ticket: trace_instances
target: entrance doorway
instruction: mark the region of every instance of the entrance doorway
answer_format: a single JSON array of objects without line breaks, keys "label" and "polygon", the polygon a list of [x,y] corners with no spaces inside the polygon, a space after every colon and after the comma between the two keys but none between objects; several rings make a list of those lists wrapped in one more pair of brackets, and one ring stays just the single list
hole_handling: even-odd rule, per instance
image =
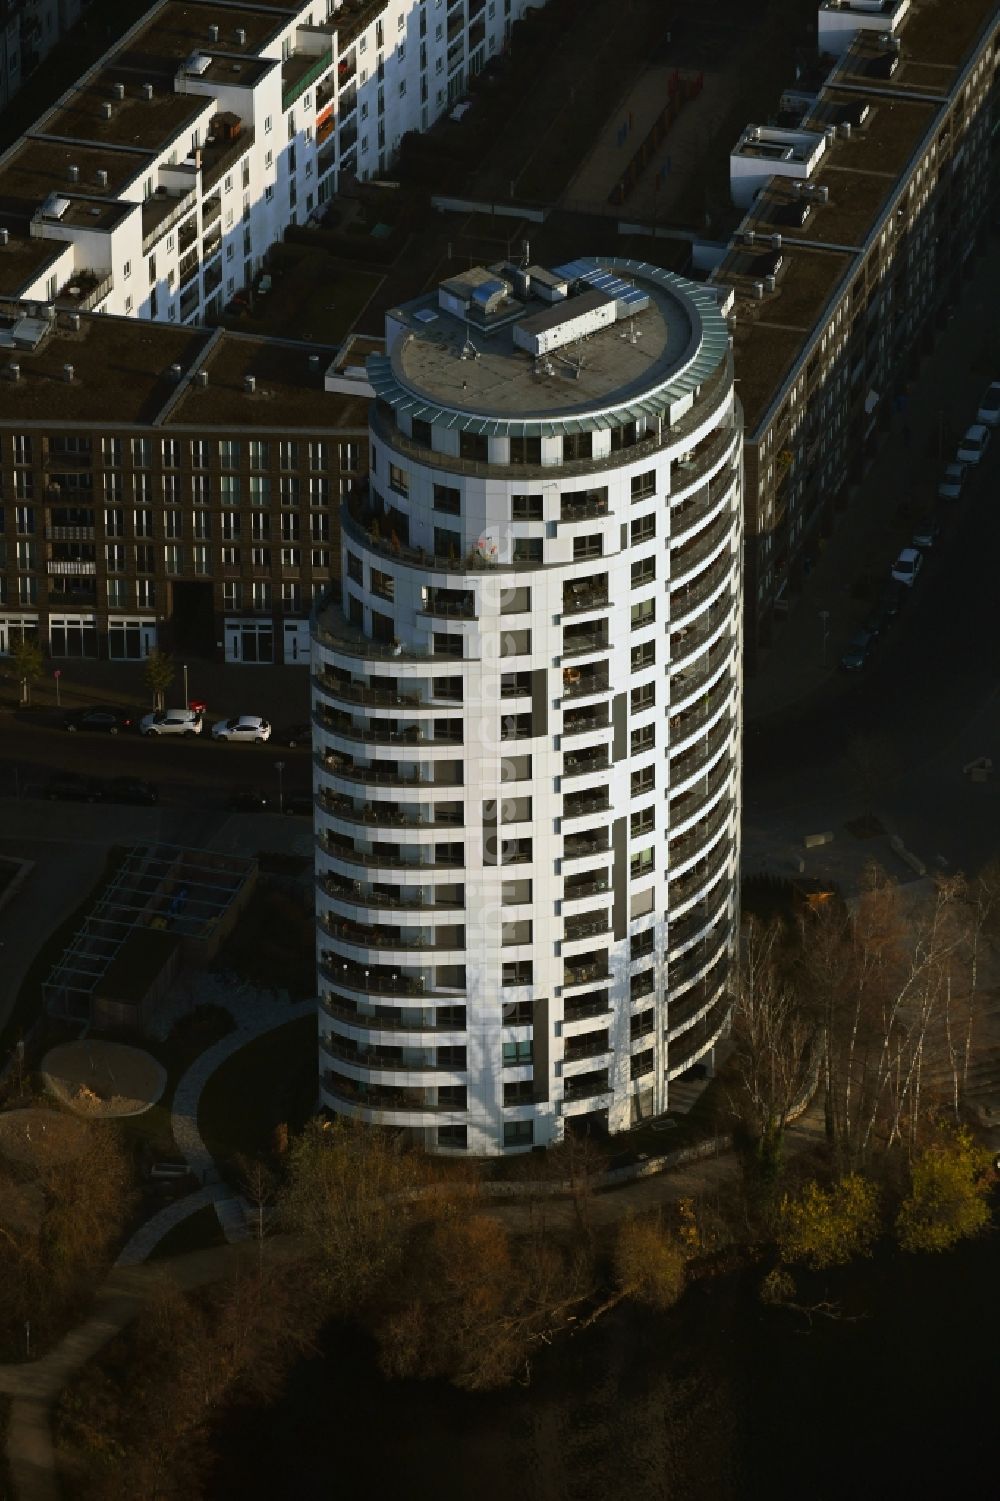
[{"label": "entrance doorway", "polygon": [[212,581],[175,581],[170,585],[170,641],[172,651],[200,657],[213,657],[215,648],[215,628]]}]

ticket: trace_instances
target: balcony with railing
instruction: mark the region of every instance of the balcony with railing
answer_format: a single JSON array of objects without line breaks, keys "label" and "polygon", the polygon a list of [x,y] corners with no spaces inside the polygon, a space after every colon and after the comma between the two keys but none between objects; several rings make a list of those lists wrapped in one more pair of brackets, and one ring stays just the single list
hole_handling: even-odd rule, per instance
[{"label": "balcony with railing", "polygon": [[576,877],[570,875],[564,880],[563,903],[585,899],[597,894],[606,894],[610,888],[610,882],[607,870],[603,870],[597,873],[589,872]]},{"label": "balcony with railing", "polygon": [[610,932],[610,913],[605,909],[598,911],[566,917],[564,924],[564,942],[574,942]]},{"label": "balcony with railing", "polygon": [[222,206],[220,194],[215,194],[203,200],[201,217],[202,221],[202,233],[205,234],[213,224],[221,218]]},{"label": "balcony with railing", "polygon": [[560,521],[564,523],[606,517],[609,513],[607,488],[599,490],[581,492],[574,494],[566,494],[561,497],[560,510]]},{"label": "balcony with railing", "polygon": [[564,668],[562,675],[563,697],[567,699],[576,699],[610,693],[609,665],[605,662],[589,665],[582,668],[572,667]]},{"label": "balcony with railing", "polygon": [[55,301],[60,308],[82,312],[94,310],[107,298],[113,289],[114,281],[111,271],[86,269],[74,273],[63,287],[57,294]]},{"label": "balcony with railing", "polygon": [[333,67],[333,47],[328,43],[318,54],[311,51],[297,50],[282,60],[281,70],[282,108],[286,112],[308,88]]},{"label": "balcony with railing", "polygon": [[604,772],[610,768],[610,756],[608,747],[600,746],[592,749],[564,753],[563,770],[563,781]]},{"label": "balcony with railing", "polygon": [[728,509],[722,516],[707,524],[704,528],[678,547],[671,549],[670,557],[671,583],[672,590],[677,588],[693,575],[700,564],[719,551],[731,537],[735,527],[735,516]]},{"label": "balcony with railing", "polygon": [[142,203],[142,251],[145,255],[156,242],[194,208],[198,194],[194,187],[179,192],[160,187]]},{"label": "balcony with railing", "polygon": [[369,950],[381,948],[391,950],[425,952],[446,951],[460,953],[465,951],[465,927],[461,924],[451,924],[429,929],[401,928],[387,924],[364,924],[330,913],[320,916],[318,927],[343,948]]},{"label": "balcony with railing", "polygon": [[420,1008],[391,1006],[368,1003],[364,1006],[336,992],[326,991],[321,994],[322,1011],[334,1021],[359,1030],[389,1032],[402,1031],[456,1033],[464,1032],[466,1025],[466,1009],[464,1005],[443,1004],[438,1006],[427,1004]]},{"label": "balcony with railing", "polygon": [[566,997],[563,1009],[564,1023],[574,1024],[609,1014],[611,1010],[609,992],[604,989],[581,995]]},{"label": "balcony with railing", "polygon": [[563,587],[562,615],[566,617],[591,611],[610,608],[607,577],[605,576],[592,582],[585,580],[566,582]]},{"label": "balcony with railing", "polygon": [[602,623],[599,629],[588,627],[568,627],[564,630],[562,656],[564,660],[591,654],[605,653],[612,649],[606,622]]},{"label": "balcony with railing", "polygon": [[330,1069],[322,1075],[322,1089],[331,1097],[361,1109],[381,1113],[396,1113],[400,1114],[465,1112],[467,1106],[464,1086],[458,1093],[448,1094],[442,1087],[436,1090],[430,1087],[383,1086],[355,1080]]},{"label": "balcony with railing", "polygon": [[604,1055],[610,1051],[609,1031],[605,1028],[589,1032],[579,1033],[567,1038],[564,1047],[564,1059],[566,1063],[573,1063],[586,1059]]},{"label": "balcony with railing", "polygon": [[[332,1033],[321,1037],[321,1047],[326,1056],[335,1061],[349,1064],[361,1069],[394,1073],[399,1072],[430,1072],[465,1073],[467,1066],[465,1047],[447,1048],[418,1048],[387,1045],[365,1045]],[[420,1057],[413,1057],[414,1052],[420,1053]]]},{"label": "balcony with railing", "polygon": [[606,948],[575,956],[564,961],[564,975],[563,982],[566,987],[610,980],[609,955]]},{"label": "balcony with railing", "polygon": [[608,705],[604,704],[593,708],[583,708],[567,710],[564,714],[562,736],[566,739],[610,728],[610,717]]},{"label": "balcony with railing", "polygon": [[571,1076],[565,1079],[563,1093],[565,1101],[574,1102],[590,1099],[599,1099],[610,1092],[608,1069],[605,1068]]},{"label": "balcony with railing", "polygon": [[563,804],[563,821],[585,816],[591,816],[610,811],[610,794],[607,788],[601,788],[593,791],[571,792],[564,795]]},{"label": "balcony with railing", "polygon": [[707,599],[714,594],[723,590],[726,585],[731,583],[735,573],[734,559],[728,550],[687,582],[671,589],[670,598],[671,619],[676,623],[689,616]]},{"label": "balcony with railing", "polygon": [[373,965],[366,967],[345,959],[333,950],[322,951],[320,958],[320,967],[332,984],[364,994],[396,996],[424,996],[431,989],[423,976],[412,976],[397,970]]},{"label": "balcony with railing", "polygon": [[691,901],[708,891],[728,866],[732,855],[732,846],[728,840],[722,840],[690,869],[669,881],[668,894],[670,910],[677,913]]}]

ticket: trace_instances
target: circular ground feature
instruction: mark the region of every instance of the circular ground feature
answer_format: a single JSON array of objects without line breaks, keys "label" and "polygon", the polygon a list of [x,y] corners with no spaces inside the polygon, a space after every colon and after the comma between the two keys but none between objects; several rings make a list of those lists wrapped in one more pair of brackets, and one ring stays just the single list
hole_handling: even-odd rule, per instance
[{"label": "circular ground feature", "polygon": [[11,1161],[40,1170],[51,1163],[71,1160],[81,1152],[85,1143],[86,1133],[77,1120],[56,1110],[35,1107],[0,1112],[0,1154]]},{"label": "circular ground feature", "polygon": [[42,1061],[42,1073],[49,1090],[72,1111],[90,1118],[116,1118],[140,1114],[152,1107],[162,1096],[167,1080],[166,1071],[148,1052],[124,1044],[87,1039],[53,1047]]}]

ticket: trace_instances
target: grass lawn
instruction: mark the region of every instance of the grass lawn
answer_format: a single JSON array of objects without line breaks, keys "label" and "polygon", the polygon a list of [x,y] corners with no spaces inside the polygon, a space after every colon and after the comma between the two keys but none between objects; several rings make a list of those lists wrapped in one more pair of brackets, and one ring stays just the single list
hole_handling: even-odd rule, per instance
[{"label": "grass lawn", "polygon": [[214,1205],[208,1204],[178,1224],[166,1234],[150,1255],[150,1260],[158,1260],[226,1244]]},{"label": "grass lawn", "polygon": [[315,1107],[317,1095],[317,1025],[315,1017],[307,1015],[250,1042],[217,1070],[202,1092],[198,1123],[207,1148],[223,1166],[237,1154],[258,1155],[269,1150],[275,1126],[286,1122],[293,1131],[303,1125]]}]

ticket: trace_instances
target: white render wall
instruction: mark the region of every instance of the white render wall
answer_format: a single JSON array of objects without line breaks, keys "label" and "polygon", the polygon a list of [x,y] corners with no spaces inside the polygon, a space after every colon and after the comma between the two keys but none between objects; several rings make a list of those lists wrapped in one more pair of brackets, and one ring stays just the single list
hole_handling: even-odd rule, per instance
[{"label": "white render wall", "polygon": [[[532,1146],[559,1140],[569,1116],[604,1112],[612,1132],[668,1105],[670,1080],[709,1052],[727,1020],[725,993],[735,940],[738,868],[741,437],[730,372],[723,397],[698,421],[698,398],[678,434],[637,458],[626,450],[573,476],[549,466],[530,478],[460,472],[372,427],[373,487],[409,520],[409,545],[432,552],[435,525],[462,532],[454,569],[401,556],[344,519],[342,586],[370,633],[373,611],[390,618],[399,649],[336,646],[336,607],[318,621],[315,640],[317,891],[322,1093],[327,1107],[410,1129],[435,1150],[440,1127],[465,1126],[473,1154],[503,1151],[505,1123],[532,1122]],[[388,802],[429,819],[436,801],[462,803],[464,826],[389,827],[365,817]],[[464,927],[463,941],[448,950],[402,948],[377,937],[390,924],[428,943],[441,925]],[[566,613],[564,585],[606,574],[608,604]],[[562,521],[560,497],[607,486],[607,515]],[[427,613],[436,589],[472,591],[472,617]],[[566,655],[564,629],[587,624],[607,630],[608,646]],[[609,978],[572,983],[569,960],[606,949]],[[507,805],[498,842],[532,839],[532,860],[503,863],[490,810]],[[390,780],[358,782],[326,754],[374,767],[398,763]],[[568,898],[565,880],[592,872],[609,874],[609,890]],[[511,496],[542,494],[542,520],[511,523]],[[432,509],[434,483],[461,488],[461,518]],[[514,540],[543,539],[544,565],[512,565]],[[388,681],[400,704],[359,703],[357,684]],[[464,843],[463,867],[424,865],[440,842]],[[462,910],[430,907],[436,886],[465,882]],[[566,758],[607,747],[609,767],[579,775]],[[585,696],[564,677],[607,669],[607,687]],[[596,935],[567,938],[566,921],[591,914],[607,927]],[[465,1024],[441,1029],[430,1024],[439,1005],[465,1006]],[[503,964],[531,960],[531,985],[503,985]],[[573,539],[601,535],[602,557],[573,562]],[[504,1108],[504,1084],[533,1079],[532,1100]],[[576,1017],[573,999],[607,990],[606,1011]],[[567,734],[574,712],[589,706],[608,725]],[[462,677],[462,702],[434,697],[434,678]],[[434,654],[436,632],[462,637],[462,660]],[[503,722],[531,713],[532,738],[503,739]],[[398,887],[414,906],[387,906],[372,899],[377,885]],[[533,1063],[504,1063],[503,1045],[531,1040]],[[608,810],[567,813],[573,794],[590,790]],[[402,1048],[399,1060],[346,1059],[345,1050]],[[532,674],[529,692],[501,694],[501,674]],[[437,1090],[465,1086],[466,1108],[442,1109]],[[531,900],[505,902],[504,882],[531,880]],[[440,763],[462,768],[462,786],[433,784]],[[505,943],[504,924],[531,921],[530,939]],[[389,464],[407,471],[407,497],[388,489]],[[632,501],[632,479],[655,472],[649,498]],[[464,1068],[437,1062],[441,1047],[467,1049]],[[441,983],[438,965],[464,965],[465,984]],[[461,745],[435,739],[435,723],[461,726]],[[655,518],[655,536],[632,544],[633,523]],[[372,590],[372,570],[392,579],[393,602]],[[610,843],[607,854],[577,851],[586,833]],[[374,853],[373,843],[399,843],[403,865]],[[469,555],[496,548],[498,567],[472,566]],[[655,694],[649,709],[631,707],[631,694],[650,685]],[[633,569],[652,560],[656,579],[634,587]],[[649,666],[633,668],[633,651],[649,643],[656,654]],[[651,831],[632,834],[631,818],[652,809]],[[633,609],[651,600],[655,618],[633,627]],[[391,718],[399,738],[393,744],[370,737]],[[650,727],[656,743],[633,754],[632,737]],[[650,768],[655,786],[634,794],[632,778]],[[323,674],[348,673],[356,686],[346,693]],[[519,1001],[533,1005],[533,1022],[512,1019]],[[375,1007],[391,1007],[407,1026],[372,1015]],[[330,714],[350,715],[352,730],[330,728]],[[324,843],[329,835],[352,840],[353,854]],[[651,935],[651,950],[632,959],[630,945]],[[647,850],[649,867],[633,877],[631,861]],[[596,1075],[599,1087],[572,1083]],[[693,465],[681,460],[703,444]]]},{"label": "white render wall", "polygon": [[[334,35],[314,29],[336,17],[334,0],[319,0],[303,7],[259,54],[276,64],[253,86],[224,85],[181,73],[175,83],[176,92],[206,95],[204,112],[150,158],[118,197],[139,203],[154,193],[172,167],[188,164],[196,197],[189,211],[145,249],[130,220],[104,235],[97,253],[70,229],[45,227],[44,234],[74,240],[74,249],[23,287],[17,295],[26,300],[50,300],[50,278],[57,273],[59,290],[82,270],[113,270],[113,287],[97,310],[194,324],[204,318],[215,294],[224,301],[258,271],[264,254],[290,223],[304,223],[335,193],[341,172],[368,179],[386,172],[405,132],[426,129],[464,94],[470,74],[503,49],[511,25],[528,10],[528,0],[487,0],[470,23],[467,0],[389,0],[339,56]],[[208,190],[193,153],[204,144],[211,119],[222,110],[240,115],[249,150]],[[202,203],[218,191],[223,196],[221,245],[202,264],[201,281],[181,283],[179,233],[182,224],[196,226],[199,248],[205,243]],[[329,65],[284,106],[280,65],[286,54],[319,53],[329,47]],[[206,7],[204,53],[221,56],[241,54],[223,8],[214,19],[221,23],[219,41],[209,41],[210,8]],[[317,140],[317,120],[331,104],[337,127],[320,144]],[[100,188],[83,182],[67,191],[101,198]],[[470,52],[470,37],[482,30],[482,41]],[[114,60],[113,52],[98,64],[96,72]],[[449,47],[448,24],[458,29]],[[341,70],[344,63],[355,66],[350,77]],[[151,279],[147,260],[156,257]],[[156,288],[155,313],[149,293]]]}]

